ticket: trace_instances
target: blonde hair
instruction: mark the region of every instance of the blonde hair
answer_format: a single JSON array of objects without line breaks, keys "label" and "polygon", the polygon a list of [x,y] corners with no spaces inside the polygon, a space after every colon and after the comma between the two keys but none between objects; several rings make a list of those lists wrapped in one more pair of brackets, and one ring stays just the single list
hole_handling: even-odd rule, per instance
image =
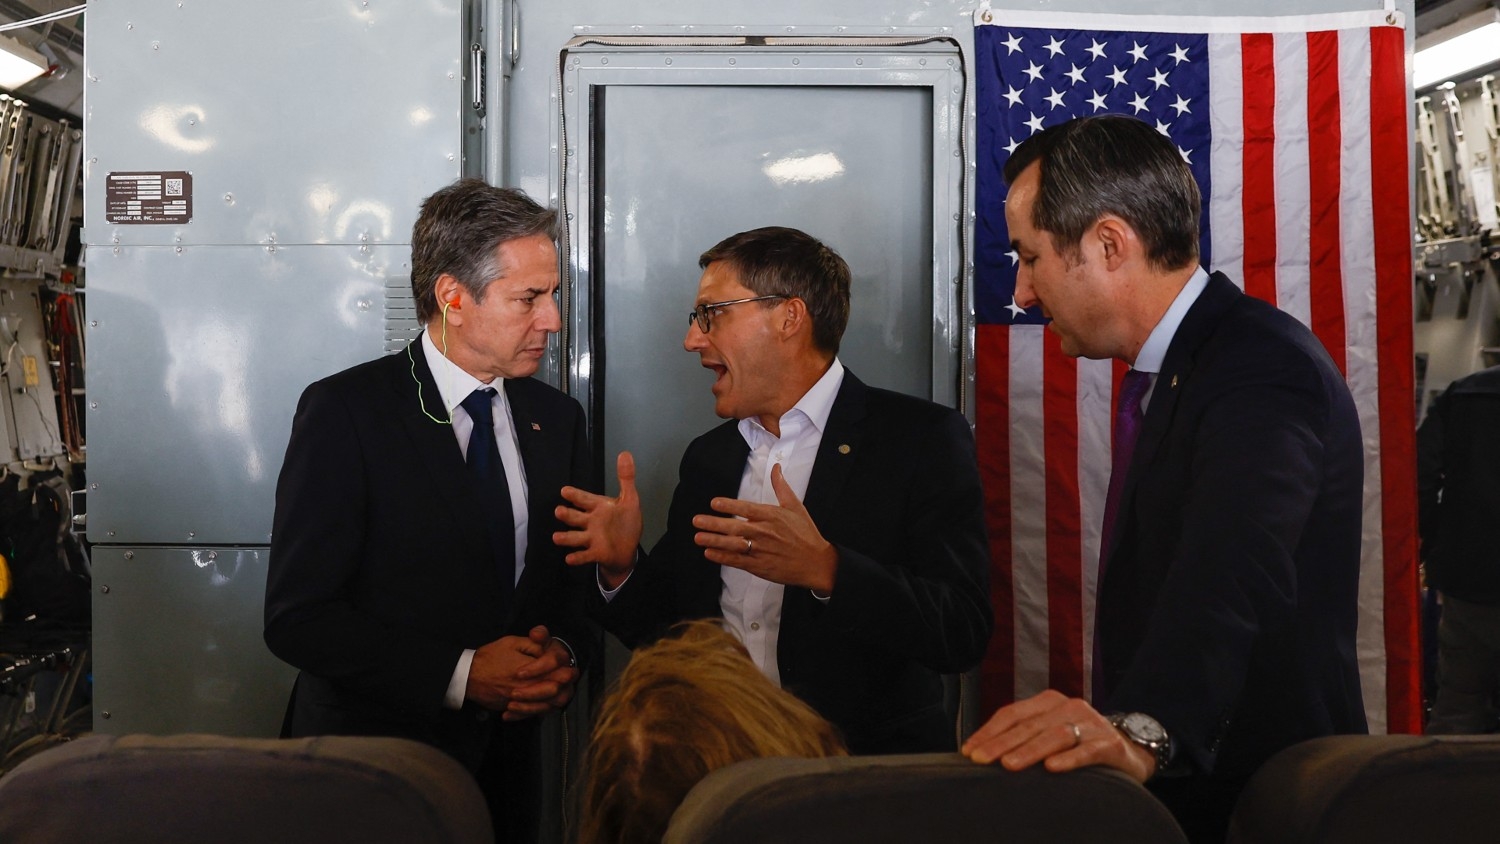
[{"label": "blonde hair", "polygon": [[591,739],[580,842],[658,843],[665,832],[671,816],[691,788],[711,771],[743,760],[765,757],[822,757],[848,754],[835,728],[804,703],[770,682],[754,665],[743,645],[713,621],[694,621],[677,626],[675,635],[636,652],[603,705]]}]

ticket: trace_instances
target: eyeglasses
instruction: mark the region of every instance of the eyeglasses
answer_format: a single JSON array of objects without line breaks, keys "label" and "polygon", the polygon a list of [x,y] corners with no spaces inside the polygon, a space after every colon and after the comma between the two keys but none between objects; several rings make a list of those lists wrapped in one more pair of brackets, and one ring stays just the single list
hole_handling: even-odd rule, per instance
[{"label": "eyeglasses", "polygon": [[720,309],[730,306],[745,303],[776,299],[787,299],[792,297],[785,294],[771,294],[697,305],[689,315],[690,324],[696,322],[701,331],[706,334],[711,331],[711,313]]}]

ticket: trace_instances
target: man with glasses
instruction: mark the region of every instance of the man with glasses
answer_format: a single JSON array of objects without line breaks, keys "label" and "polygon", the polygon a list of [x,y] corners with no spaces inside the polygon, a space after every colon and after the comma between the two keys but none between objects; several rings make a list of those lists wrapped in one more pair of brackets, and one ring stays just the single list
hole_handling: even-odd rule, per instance
[{"label": "man with glasses", "polygon": [[700,256],[703,273],[683,346],[717,376],[712,388],[717,416],[731,420],[691,442],[682,460],[665,535],[648,554],[640,550],[641,517],[630,453],[619,455],[620,495],[610,498],[567,487],[557,517],[572,528],[553,535],[572,565],[597,564],[599,619],[629,646],[649,642],[678,620],[717,616],[745,643],[759,669],[838,725],[857,754],[954,750],[955,728],[945,715],[941,673],[965,672],[980,661],[992,629],[982,497],[971,430],[961,414],[930,402],[867,386],[843,367],[836,355],[849,316],[850,271],[843,259],[815,238],[794,229],[769,227],[733,235]]}]

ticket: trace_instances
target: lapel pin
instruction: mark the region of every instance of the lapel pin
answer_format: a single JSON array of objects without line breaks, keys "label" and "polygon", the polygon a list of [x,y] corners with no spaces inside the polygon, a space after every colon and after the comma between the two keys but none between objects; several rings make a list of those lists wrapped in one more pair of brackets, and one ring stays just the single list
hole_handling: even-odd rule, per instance
[{"label": "lapel pin", "polygon": [[851,449],[848,444],[840,444],[837,449],[840,454],[846,455],[850,453]]},{"label": "lapel pin", "polygon": [[[537,431],[541,431],[541,426],[535,422],[531,422],[530,425],[532,430]],[[1175,387],[1175,380],[1174,385]]]},{"label": "lapel pin", "polygon": [[1178,377],[1175,373],[1171,380],[1170,385],[1172,389],[1176,389],[1178,385]]}]

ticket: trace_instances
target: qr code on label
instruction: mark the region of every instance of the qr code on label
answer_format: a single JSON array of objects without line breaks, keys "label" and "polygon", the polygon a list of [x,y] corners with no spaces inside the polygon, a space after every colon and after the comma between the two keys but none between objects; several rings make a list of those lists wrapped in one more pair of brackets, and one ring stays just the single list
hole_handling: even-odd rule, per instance
[{"label": "qr code on label", "polygon": [[169,178],[165,180],[164,192],[168,196],[181,196],[183,192],[183,179],[179,178]]}]

